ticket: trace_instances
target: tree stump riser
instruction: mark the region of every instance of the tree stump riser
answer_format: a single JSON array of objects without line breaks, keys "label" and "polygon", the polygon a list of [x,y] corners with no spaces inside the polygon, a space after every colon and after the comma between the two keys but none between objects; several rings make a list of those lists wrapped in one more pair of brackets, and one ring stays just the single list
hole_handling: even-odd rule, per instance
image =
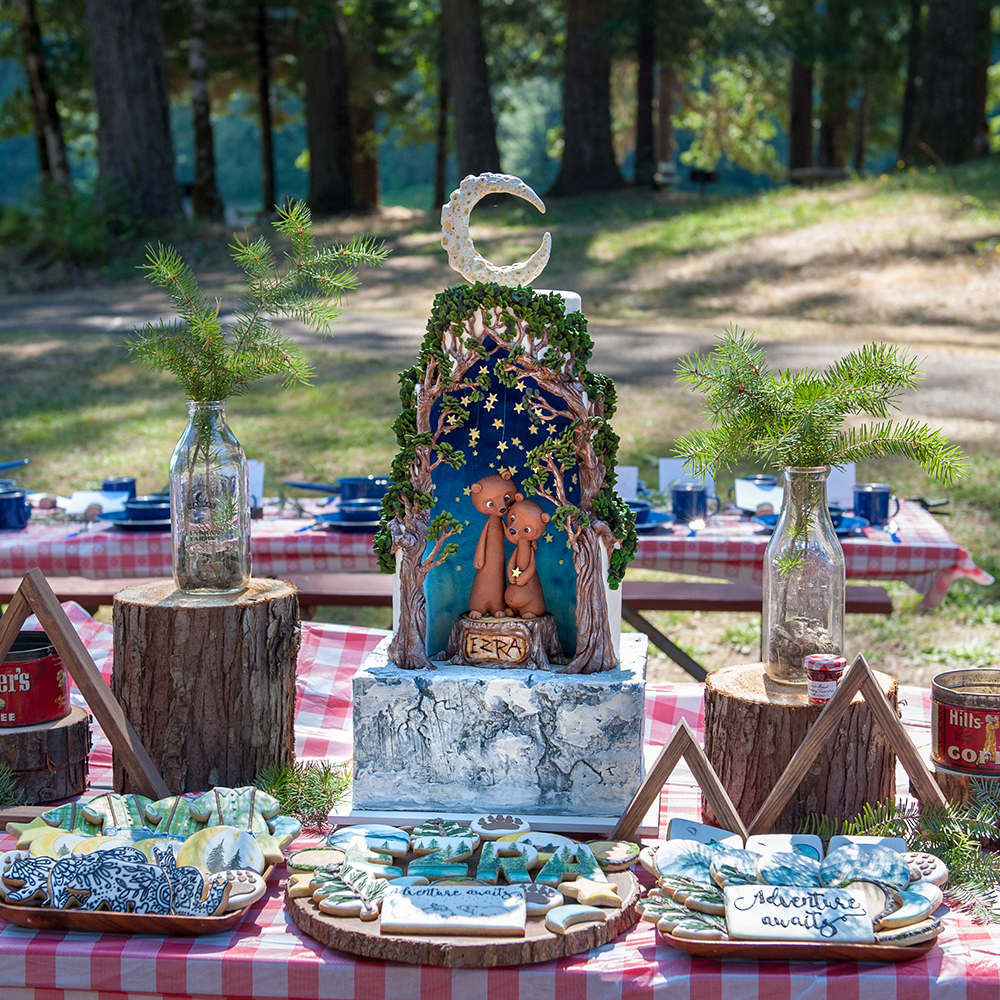
[{"label": "tree stump riser", "polygon": [[84,709],[74,708],[65,718],[41,725],[0,730],[0,761],[9,767],[18,781],[25,804],[40,805],[77,795],[86,790],[86,785],[90,744],[90,717]]}]

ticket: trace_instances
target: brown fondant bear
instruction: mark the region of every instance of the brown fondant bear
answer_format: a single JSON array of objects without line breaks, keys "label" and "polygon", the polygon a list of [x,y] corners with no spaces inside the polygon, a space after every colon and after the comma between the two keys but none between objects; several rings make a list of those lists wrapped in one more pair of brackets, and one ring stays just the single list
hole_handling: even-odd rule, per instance
[{"label": "brown fondant bear", "polygon": [[521,618],[531,619],[544,614],[546,610],[544,596],[536,568],[535,553],[538,538],[543,535],[550,516],[532,501],[525,500],[522,494],[517,493],[507,515],[506,528],[507,537],[517,546],[506,567],[509,585],[506,589],[504,599],[508,607],[520,613]]},{"label": "brown fondant bear", "polygon": [[488,515],[487,523],[483,528],[474,553],[473,562],[476,571],[469,598],[469,617],[476,618],[511,614],[504,602],[504,571],[505,555],[503,518],[515,496],[515,488],[509,471],[482,478],[471,486],[471,499],[478,512]]}]

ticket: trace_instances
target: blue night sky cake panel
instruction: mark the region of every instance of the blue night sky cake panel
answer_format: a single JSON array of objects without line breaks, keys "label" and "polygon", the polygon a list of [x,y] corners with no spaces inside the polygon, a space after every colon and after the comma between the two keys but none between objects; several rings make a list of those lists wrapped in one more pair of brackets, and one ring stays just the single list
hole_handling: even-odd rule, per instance
[{"label": "blue night sky cake panel", "polygon": [[[541,424],[530,421],[522,389],[505,387],[493,376],[492,367],[499,355],[495,355],[472,371],[474,376],[484,367],[490,372],[491,386],[478,403],[470,403],[470,421],[444,438],[465,454],[466,462],[459,470],[442,463],[433,473],[437,504],[431,516],[446,508],[465,526],[462,533],[449,539],[458,545],[458,552],[429,573],[424,587],[427,601],[427,653],[432,656],[445,649],[453,622],[468,609],[468,599],[475,574],[473,555],[487,517],[476,510],[471,499],[471,486],[480,479],[509,469],[516,491],[521,491],[521,481],[530,475],[525,456],[547,438],[557,435],[566,427],[566,420],[557,419]],[[555,618],[562,648],[571,655],[576,646],[575,608],[577,575],[565,532],[549,525],[535,552],[538,573],[548,610]],[[571,501],[578,499],[574,471],[567,475]],[[555,513],[551,505],[535,496],[531,498],[549,515]],[[527,388],[537,392],[536,382],[527,376],[519,382]],[[506,560],[514,552],[513,543],[505,542]],[[554,406],[561,406],[558,399],[545,395]],[[436,408],[431,421],[437,420]]]}]

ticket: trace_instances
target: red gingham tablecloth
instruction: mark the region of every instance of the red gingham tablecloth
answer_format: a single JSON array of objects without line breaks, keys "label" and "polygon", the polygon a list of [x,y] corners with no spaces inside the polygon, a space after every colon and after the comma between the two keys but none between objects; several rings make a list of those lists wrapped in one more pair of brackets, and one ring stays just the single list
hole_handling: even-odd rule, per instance
[{"label": "red gingham tablecloth", "polygon": [[[543,964],[491,970],[453,970],[362,961],[324,947],[301,933],[284,915],[280,868],[266,897],[252,907],[234,931],[198,938],[183,938],[27,931],[0,922],[0,999],[9,1000],[174,1000],[212,997],[329,1000],[591,1000],[798,998],[821,1000],[885,1000],[914,997],[939,1000],[996,1000],[1000,993],[1000,927],[975,926],[966,915],[950,911],[937,944],[925,957],[894,965],[848,963],[723,961],[693,958],[662,943],[651,924],[643,922],[611,944],[593,952]],[[351,677],[384,632],[306,623],[299,661],[296,750],[299,757],[347,758],[351,751]],[[647,741],[662,745],[682,718],[701,731],[701,686],[693,684],[647,686]],[[661,801],[661,823],[670,815],[698,816],[699,792],[683,763],[669,782]],[[72,604],[66,606],[71,618],[105,675],[110,671],[112,631]],[[929,692],[903,687],[904,720],[919,744],[929,744]],[[94,790],[109,786],[111,748],[96,730],[90,777]],[[2,836],[0,849],[12,847],[12,837]]]},{"label": "red gingham tablecloth", "polygon": [[[124,533],[112,529],[88,531],[73,538],[74,525],[43,523],[39,518],[22,531],[0,531],[0,577],[18,577],[36,566],[48,575],[96,578],[167,576],[171,575],[171,542],[169,533]],[[968,552],[951,538],[940,521],[915,503],[903,502],[898,517],[898,544],[884,531],[867,530],[865,537],[843,539],[848,578],[862,580],[903,580],[924,596],[921,606],[927,610],[940,604],[953,581],[964,576],[985,585],[993,578],[974,564]],[[683,526],[640,536],[634,567],[715,578],[733,582],[760,581],[763,554],[769,537],[753,522],[737,515],[715,515],[694,538]],[[328,572],[376,571],[371,535],[301,530],[312,522],[272,516],[252,522],[253,570],[258,576],[282,577]]]}]

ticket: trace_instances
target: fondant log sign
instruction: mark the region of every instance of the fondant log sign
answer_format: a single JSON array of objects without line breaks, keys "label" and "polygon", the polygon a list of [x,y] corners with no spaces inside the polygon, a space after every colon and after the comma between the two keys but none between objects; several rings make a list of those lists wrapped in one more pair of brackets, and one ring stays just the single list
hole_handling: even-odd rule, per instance
[{"label": "fondant log sign", "polygon": [[871,919],[859,900],[844,890],[779,886],[746,885],[725,887],[725,913],[730,937],[734,939],[767,940],[798,940],[839,943],[854,942],[873,942],[874,936]]},{"label": "fondant log sign", "polygon": [[391,887],[382,900],[381,933],[415,934],[507,936],[525,934],[526,908],[524,892],[520,886],[463,886],[427,885],[423,886]]}]

